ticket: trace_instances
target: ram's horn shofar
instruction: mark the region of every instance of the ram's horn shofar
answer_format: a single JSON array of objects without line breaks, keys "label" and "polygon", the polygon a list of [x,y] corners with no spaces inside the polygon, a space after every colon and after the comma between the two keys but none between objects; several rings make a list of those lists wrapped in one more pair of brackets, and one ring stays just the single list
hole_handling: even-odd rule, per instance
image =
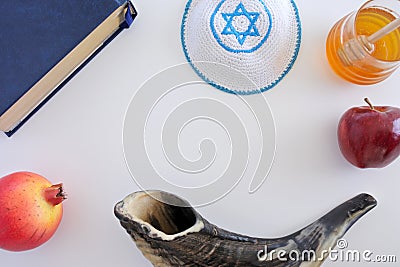
[{"label": "ram's horn shofar", "polygon": [[255,238],[237,234],[221,229],[205,220],[188,202],[172,194],[161,191],[149,191],[130,194],[122,201],[116,204],[114,212],[121,224],[135,241],[137,246],[148,260],[155,266],[159,267],[178,266],[241,266],[245,267],[256,266],[307,267],[319,267],[329,255],[328,251],[335,248],[337,243],[354,223],[377,204],[376,200],[368,194],[361,194],[343,203],[318,220],[299,231],[285,237],[271,239]]}]

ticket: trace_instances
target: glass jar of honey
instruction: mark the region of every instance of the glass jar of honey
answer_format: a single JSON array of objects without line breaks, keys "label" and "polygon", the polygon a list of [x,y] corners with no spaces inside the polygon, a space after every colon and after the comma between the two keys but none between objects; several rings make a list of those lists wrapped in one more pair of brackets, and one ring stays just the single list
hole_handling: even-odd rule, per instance
[{"label": "glass jar of honey", "polygon": [[376,41],[373,45],[373,49],[364,43],[360,37],[370,36],[371,35],[395,20],[399,19],[400,7],[400,0],[372,0],[367,2],[356,11],[352,12],[340,20],[333,26],[328,35],[326,42],[326,53],[328,61],[333,70],[341,77],[353,83],[363,85],[375,84],[382,81],[391,75],[398,67],[400,63],[400,28],[397,28]]}]

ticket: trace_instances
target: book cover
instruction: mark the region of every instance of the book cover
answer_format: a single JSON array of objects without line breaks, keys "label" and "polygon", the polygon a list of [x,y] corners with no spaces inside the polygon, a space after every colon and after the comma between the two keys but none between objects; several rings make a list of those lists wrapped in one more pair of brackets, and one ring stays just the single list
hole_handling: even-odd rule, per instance
[{"label": "book cover", "polygon": [[[27,113],[10,129],[5,131],[10,136],[42,105],[78,71],[103,47],[124,28],[129,27],[137,13],[129,1],[115,0],[67,0],[63,1],[43,0],[25,1],[19,0],[9,1],[0,1],[0,120],[11,108],[15,108],[17,102],[24,98],[34,86],[40,83],[43,78],[55,69],[59,72],[67,72],[63,78],[57,82],[56,88],[37,88],[37,93],[43,95],[38,103],[33,104],[32,109]],[[105,40],[100,40],[101,35],[99,29],[96,37],[101,45],[93,44],[95,47],[88,54],[83,61],[75,63],[77,66],[66,66],[72,69],[68,71],[64,65],[56,69],[58,63],[70,55],[73,50],[78,53],[77,47],[86,39],[86,47],[80,48],[89,50],[91,39],[87,39],[101,24],[104,29],[105,21],[110,19],[121,6],[125,6],[124,17],[110,33]],[[108,24],[108,28],[112,28],[114,24]]]}]

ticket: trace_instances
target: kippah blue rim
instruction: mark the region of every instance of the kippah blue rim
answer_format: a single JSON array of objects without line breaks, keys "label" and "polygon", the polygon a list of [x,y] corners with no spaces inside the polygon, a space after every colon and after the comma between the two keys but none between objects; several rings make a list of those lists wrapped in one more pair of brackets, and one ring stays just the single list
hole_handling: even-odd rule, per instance
[{"label": "kippah blue rim", "polygon": [[189,55],[187,49],[184,36],[185,30],[185,24],[189,10],[193,0],[188,0],[188,4],[187,2],[184,13],[182,20],[181,31],[181,41],[184,53],[187,60],[196,73],[206,82],[216,88],[225,92],[233,94],[246,95],[250,95],[264,92],[276,86],[288,73],[292,68],[298,56],[301,44],[302,30],[300,18],[298,9],[294,1],[290,0],[295,12],[296,19],[297,25],[297,37],[295,49],[289,64],[285,70],[282,73],[273,83],[268,86],[263,88],[250,91],[233,90],[217,84],[209,79],[194,65],[192,60]]}]

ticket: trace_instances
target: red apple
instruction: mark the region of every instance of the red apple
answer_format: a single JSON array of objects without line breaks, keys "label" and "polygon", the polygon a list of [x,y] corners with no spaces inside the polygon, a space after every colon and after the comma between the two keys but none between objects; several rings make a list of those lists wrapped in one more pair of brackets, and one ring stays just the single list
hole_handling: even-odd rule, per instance
[{"label": "red apple", "polygon": [[53,185],[45,178],[37,174],[26,172],[18,172],[6,176],[0,179],[0,248],[12,251],[21,251],[35,248],[49,240],[56,230],[61,220],[63,212],[62,202],[65,198],[65,194],[62,188],[62,184]]},{"label": "red apple", "polygon": [[338,129],[338,141],[340,149],[344,157],[353,165],[360,168],[381,168],[386,166],[395,160],[400,154],[400,109],[396,107],[384,106],[373,106],[366,97],[364,100],[368,103],[368,106],[354,107],[346,111],[342,116],[339,122]]}]

